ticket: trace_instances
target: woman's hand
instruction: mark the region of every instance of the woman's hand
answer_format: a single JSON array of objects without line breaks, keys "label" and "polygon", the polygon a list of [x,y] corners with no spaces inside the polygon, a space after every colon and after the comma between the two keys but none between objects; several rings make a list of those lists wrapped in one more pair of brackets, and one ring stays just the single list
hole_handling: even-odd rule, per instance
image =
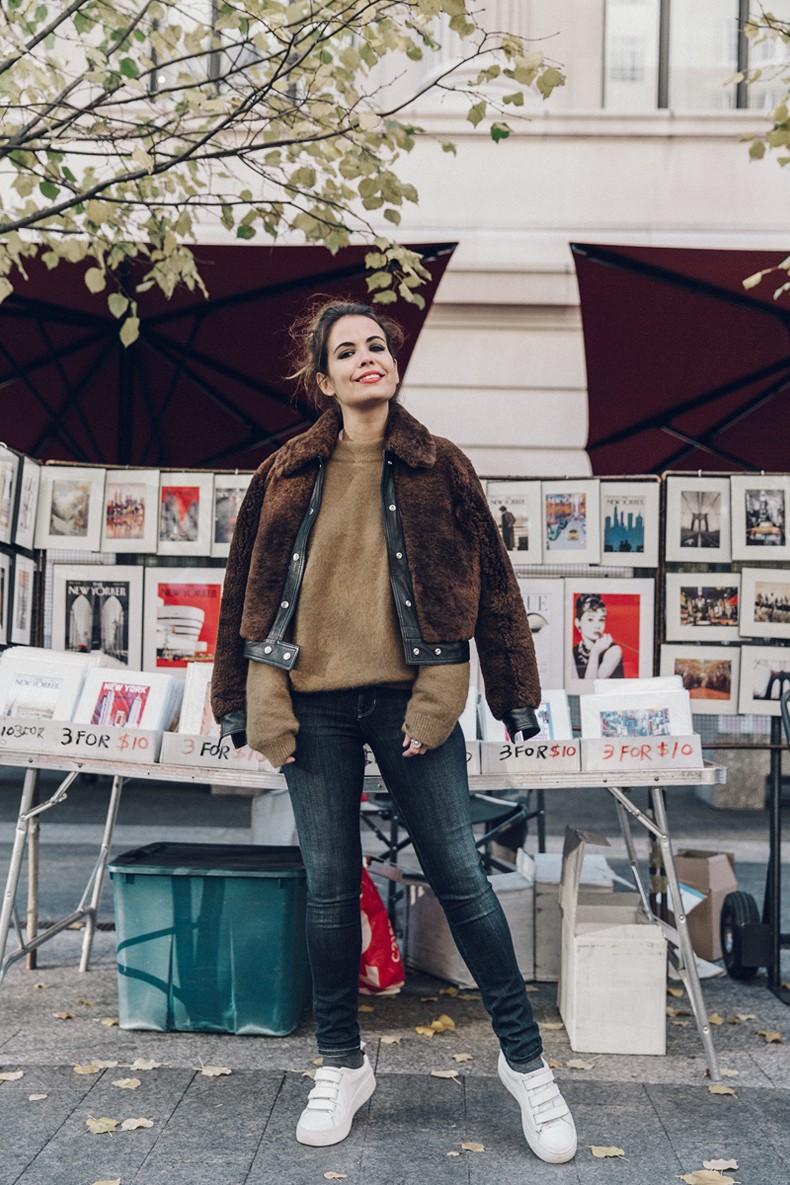
[{"label": "woman's hand", "polygon": [[594,642],[590,650],[591,654],[601,655],[604,652],[612,645],[613,639],[611,634],[604,633]]},{"label": "woman's hand", "polygon": [[402,756],[407,757],[412,757],[425,754],[428,750],[422,743],[406,734],[404,737],[403,745],[404,751]]}]

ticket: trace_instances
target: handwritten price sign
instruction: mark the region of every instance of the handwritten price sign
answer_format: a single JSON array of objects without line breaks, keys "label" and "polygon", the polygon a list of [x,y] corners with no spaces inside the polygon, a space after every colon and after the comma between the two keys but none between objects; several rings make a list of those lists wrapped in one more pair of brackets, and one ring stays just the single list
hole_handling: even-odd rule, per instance
[{"label": "handwritten price sign", "polygon": [[483,742],[482,747],[482,774],[531,772],[548,773],[573,772],[581,770],[580,742],[570,740],[554,741],[538,739],[518,744],[511,742]]},{"label": "handwritten price sign", "polygon": [[631,770],[658,771],[662,769],[703,769],[703,761],[699,735],[683,737],[631,737],[611,739],[587,739],[582,742],[583,768],[596,771]]},{"label": "handwritten price sign", "polygon": [[236,749],[229,738],[223,739],[173,733],[166,733],[162,739],[161,764],[185,765],[193,767],[228,769],[232,768],[248,772],[273,772],[273,767],[263,756],[246,746]]}]

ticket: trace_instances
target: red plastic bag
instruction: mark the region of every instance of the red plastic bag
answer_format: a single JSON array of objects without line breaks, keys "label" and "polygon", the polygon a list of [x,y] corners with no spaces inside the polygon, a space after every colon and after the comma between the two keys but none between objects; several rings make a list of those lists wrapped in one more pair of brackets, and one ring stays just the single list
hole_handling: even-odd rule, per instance
[{"label": "red plastic bag", "polygon": [[367,994],[396,994],[406,979],[399,947],[382,899],[366,868],[363,864],[360,899],[362,930],[362,950],[359,980],[360,991]]}]

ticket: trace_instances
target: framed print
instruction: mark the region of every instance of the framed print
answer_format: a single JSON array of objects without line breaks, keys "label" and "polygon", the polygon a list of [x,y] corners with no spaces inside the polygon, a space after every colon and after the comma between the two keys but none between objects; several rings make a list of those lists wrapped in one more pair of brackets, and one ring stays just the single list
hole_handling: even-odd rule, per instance
[{"label": "framed print", "polygon": [[98,551],[100,547],[105,469],[100,467],[47,466],[41,468],[35,547],[47,549],[74,549]]},{"label": "framed print", "polygon": [[667,640],[737,641],[739,637],[740,574],[736,573],[680,573],[668,573],[666,577],[665,622]]},{"label": "framed print", "polygon": [[143,568],[131,566],[54,564],[52,570],[53,590],[52,649],[82,653],[102,651],[126,666],[139,667],[141,659],[143,607]]},{"label": "framed print", "polygon": [[538,564],[542,562],[541,518],[541,482],[515,479],[511,480],[487,480],[486,485],[486,495],[491,512],[496,522],[506,549],[515,568],[529,564]]},{"label": "framed print", "polygon": [[71,720],[83,682],[84,670],[70,663],[57,661],[58,655],[52,655],[49,660],[33,659],[23,653],[15,662],[3,663],[0,669],[0,714],[4,717],[28,717],[66,721]]},{"label": "framed print", "polygon": [[695,714],[737,714],[740,661],[741,652],[739,646],[663,645],[660,649],[660,674],[668,676],[679,675],[691,700],[691,711]]},{"label": "framed print", "polygon": [[790,475],[759,475],[731,476],[733,558],[739,560],[761,560],[770,561],[790,559],[790,542],[787,529],[787,519],[790,508]]},{"label": "framed print", "polygon": [[163,472],[160,477],[159,524],[157,551],[161,555],[190,556],[209,556],[211,552],[213,474],[193,472]]},{"label": "framed print", "polygon": [[740,632],[742,636],[767,638],[790,639],[790,569],[745,568],[741,571]]},{"label": "framed print", "polygon": [[186,673],[181,711],[177,730],[182,733],[207,737],[218,737],[220,733],[220,725],[214,719],[210,702],[211,686],[214,664],[210,662],[193,661],[188,664]]},{"label": "framed print", "polygon": [[145,569],[145,582],[143,665],[144,670],[161,670],[184,676],[190,660],[214,661],[224,568],[158,568]]},{"label": "framed print", "polygon": [[239,509],[254,474],[215,474],[214,478],[212,523],[211,530],[211,556],[227,557]]},{"label": "framed print", "polygon": [[8,639],[9,611],[11,596],[11,557],[4,553],[0,553],[0,645],[7,645]]},{"label": "framed print", "polygon": [[559,688],[563,686],[564,606],[564,585],[561,578],[521,578],[517,579],[526,610],[535,650],[541,686],[545,688]]},{"label": "framed print", "polygon": [[652,579],[609,579],[602,578],[565,578],[564,685],[566,692],[583,695],[593,693],[595,679],[619,679],[650,678],[653,673],[654,584]]},{"label": "framed print", "polygon": [[12,585],[10,642],[14,644],[30,645],[31,640],[34,597],[35,565],[33,560],[23,555],[16,555],[14,562]]},{"label": "framed print", "polygon": [[712,563],[726,563],[731,557],[730,520],[730,490],[728,478],[673,475],[666,478],[666,534],[665,557],[668,562],[688,562],[695,560]]},{"label": "framed print", "polygon": [[33,548],[35,535],[40,478],[42,466],[28,457],[22,457],[18,481],[19,487],[18,506],[13,540],[15,545],[28,550]]},{"label": "framed print", "polygon": [[690,736],[693,731],[689,696],[684,689],[673,691],[615,695],[599,694],[588,696],[580,701],[581,726],[583,738],[607,738],[631,736]]},{"label": "framed print", "polygon": [[790,647],[780,647],[742,646],[738,704],[738,712],[780,716],[780,696],[790,685]]},{"label": "framed print", "polygon": [[13,519],[18,472],[21,458],[17,454],[4,445],[0,444],[0,543],[8,544],[12,541]]},{"label": "framed print", "polygon": [[659,519],[659,481],[627,482],[612,482],[604,481],[600,483],[601,564],[641,567],[656,567],[658,563]]},{"label": "framed print", "polygon": [[541,483],[543,522],[543,563],[560,562],[584,564],[594,564],[600,561],[599,492],[597,480],[557,480]]},{"label": "framed print", "polygon": [[536,714],[541,726],[539,737],[551,740],[569,740],[573,738],[571,719],[567,693],[563,689],[543,691],[540,705],[536,710]]},{"label": "framed print", "polygon": [[108,469],[106,476],[104,495],[101,548],[105,552],[128,553],[157,553],[158,535],[159,470],[122,470]]}]

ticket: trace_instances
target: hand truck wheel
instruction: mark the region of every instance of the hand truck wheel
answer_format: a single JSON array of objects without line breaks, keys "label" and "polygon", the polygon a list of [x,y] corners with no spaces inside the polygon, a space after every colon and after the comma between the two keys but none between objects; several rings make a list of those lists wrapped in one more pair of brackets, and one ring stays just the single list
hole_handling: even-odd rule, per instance
[{"label": "hand truck wheel", "polygon": [[753,977],[760,968],[745,961],[744,950],[745,926],[760,925],[761,920],[757,902],[748,892],[738,891],[729,894],[724,898],[720,919],[720,934],[723,960],[728,973],[732,978],[743,980]]}]

